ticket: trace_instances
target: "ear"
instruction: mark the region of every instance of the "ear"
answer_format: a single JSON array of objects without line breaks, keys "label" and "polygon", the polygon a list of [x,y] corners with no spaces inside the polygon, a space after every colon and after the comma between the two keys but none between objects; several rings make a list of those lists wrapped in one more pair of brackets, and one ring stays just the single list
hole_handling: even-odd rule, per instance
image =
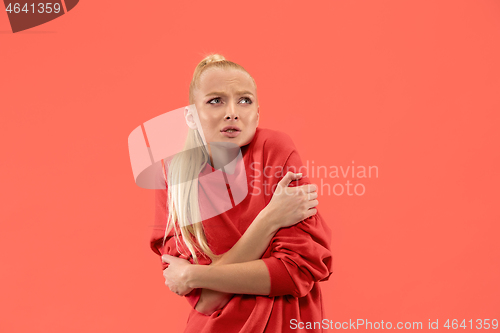
[{"label": "ear", "polygon": [[193,129],[197,129],[197,127],[192,114],[188,107],[185,107],[184,112],[184,116],[187,124],[189,128]]}]

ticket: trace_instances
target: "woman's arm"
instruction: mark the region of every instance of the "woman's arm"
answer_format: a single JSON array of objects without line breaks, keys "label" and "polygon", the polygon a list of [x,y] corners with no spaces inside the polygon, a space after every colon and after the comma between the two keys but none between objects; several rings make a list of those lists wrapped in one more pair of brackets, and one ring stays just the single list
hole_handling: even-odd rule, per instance
[{"label": "woman's arm", "polygon": [[329,248],[330,238],[330,230],[319,215],[308,219],[303,224],[279,230],[273,238],[271,256],[267,258],[240,263],[221,265],[192,265],[183,259],[175,258],[166,258],[174,268],[170,274],[167,269],[167,280],[172,280],[172,285],[180,290],[189,290],[193,288],[206,288],[226,293],[251,294],[271,296],[290,295],[297,297],[303,297],[309,293],[315,282],[327,280],[331,273],[331,253]]},{"label": "woman's arm", "polygon": [[[219,267],[186,267],[186,280],[189,285],[209,286],[214,289],[227,292],[259,294],[263,292],[271,297],[283,295],[292,295],[296,297],[303,297],[308,293],[317,281],[326,281],[332,273],[332,257],[330,248],[331,238],[331,230],[319,214],[312,214],[301,223],[289,228],[281,228],[275,234],[271,242],[271,257],[244,263],[232,264]],[[289,156],[285,164],[285,170],[301,170],[303,165],[295,148]],[[280,200],[281,205],[274,205],[273,210],[277,208],[295,210],[296,204]],[[263,276],[257,262],[263,262],[267,267],[267,277]],[[300,179],[298,187],[307,186],[309,179]],[[293,142],[286,136],[281,140],[293,146]],[[270,292],[267,294],[267,278],[271,281]],[[280,217],[285,218],[289,211],[282,211]],[[309,200],[316,198],[318,194],[314,193],[314,197],[310,197]],[[270,160],[271,165],[277,164]],[[276,192],[271,201],[275,200]]]},{"label": "woman's arm", "polygon": [[[278,225],[269,218],[266,217],[265,210],[262,210],[235,245],[218,260],[209,266],[214,266],[238,263],[259,259],[268,247],[271,240],[278,229]],[[200,298],[195,307],[196,310],[207,315],[209,315],[215,311],[225,306],[234,294],[230,293],[207,289],[203,287]]]},{"label": "woman's arm", "polygon": [[[230,263],[229,261],[248,260],[255,256],[261,257],[277,230],[281,228],[291,226],[315,214],[317,202],[316,186],[312,184],[294,187],[288,187],[289,183],[296,177],[294,173],[288,172],[278,184],[271,200],[248,229],[235,246],[229,251],[224,256],[219,262],[213,265],[190,265],[187,261],[167,256],[163,259],[171,265],[163,273],[169,287],[180,292],[196,288],[206,288],[228,293],[269,295],[270,278],[268,269],[262,260],[256,260],[245,262]],[[264,242],[258,238],[263,236]],[[200,309],[204,308],[202,302]],[[190,287],[196,285],[200,287]],[[211,296],[217,295],[212,293]]]},{"label": "woman's arm", "polygon": [[187,288],[205,288],[226,293],[241,294],[269,295],[271,288],[269,272],[263,260],[260,259],[247,262],[215,266],[207,265],[190,265],[186,271],[185,281]]},{"label": "woman's arm", "polygon": [[[284,191],[291,181],[297,180],[301,178],[303,174],[288,172],[279,183],[281,192],[276,194],[276,198],[270,202],[268,206],[261,211],[236,244],[212,265],[221,265],[245,262],[260,259],[275,234],[280,228],[289,226],[301,221],[297,218],[303,218],[300,215],[288,216],[280,210],[275,208],[276,204],[285,207],[293,199],[291,198],[299,189],[288,192]],[[203,288],[198,302],[194,308],[198,311],[208,315],[225,306],[234,294],[223,292]],[[315,185],[302,188],[309,200],[317,197],[315,190]]]}]

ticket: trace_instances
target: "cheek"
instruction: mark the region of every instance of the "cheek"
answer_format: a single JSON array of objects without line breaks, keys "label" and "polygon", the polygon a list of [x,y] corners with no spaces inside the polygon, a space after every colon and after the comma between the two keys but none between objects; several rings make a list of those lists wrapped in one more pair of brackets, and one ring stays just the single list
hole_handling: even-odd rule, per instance
[{"label": "cheek", "polygon": [[255,126],[258,122],[259,118],[258,115],[254,115],[251,120],[252,125],[253,125]]},{"label": "cheek", "polygon": [[210,119],[207,123],[207,131],[209,131],[211,133],[216,133],[218,130],[217,123],[218,122],[213,119]]},{"label": "cheek", "polygon": [[203,115],[200,115],[200,121],[204,131],[212,131],[216,124],[216,119],[215,121],[214,117],[211,117],[205,114],[201,114]]}]

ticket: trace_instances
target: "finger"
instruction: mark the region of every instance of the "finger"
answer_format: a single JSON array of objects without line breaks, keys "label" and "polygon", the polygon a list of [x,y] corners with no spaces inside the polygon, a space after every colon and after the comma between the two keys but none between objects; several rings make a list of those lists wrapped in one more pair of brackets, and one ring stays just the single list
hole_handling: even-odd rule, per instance
[{"label": "finger", "polygon": [[307,211],[305,215],[305,218],[304,219],[308,218],[316,214],[317,213],[317,209],[313,208],[312,208],[308,210]]},{"label": "finger", "polygon": [[317,185],[315,184],[306,184],[298,187],[301,188],[307,193],[316,192],[317,190]]},{"label": "finger", "polygon": [[307,198],[308,196],[308,200],[313,200],[317,198],[318,196],[317,192],[310,192],[312,193],[308,193]]},{"label": "finger", "polygon": [[161,258],[163,262],[170,263],[171,263],[172,260],[176,260],[172,258],[177,258],[175,257],[167,254],[163,254]]},{"label": "finger", "polygon": [[318,200],[312,200],[308,202],[308,208],[316,207],[319,203]]},{"label": "finger", "polygon": [[293,173],[291,172],[287,172],[283,178],[278,182],[278,186],[285,187],[287,187],[290,182],[292,181],[293,177]]},{"label": "finger", "polygon": [[315,193],[317,188],[318,187],[314,184],[306,184],[300,186],[294,187],[291,188],[297,192],[294,193],[305,195],[309,193]]},{"label": "finger", "polygon": [[288,187],[291,181],[298,179],[302,177],[302,173],[297,173],[297,174],[290,171],[278,182],[278,184],[279,186],[284,187]]},{"label": "finger", "polygon": [[311,192],[316,192],[317,188],[318,187],[314,184],[307,184],[299,186],[295,187],[292,187],[293,189],[302,194],[313,193]]}]

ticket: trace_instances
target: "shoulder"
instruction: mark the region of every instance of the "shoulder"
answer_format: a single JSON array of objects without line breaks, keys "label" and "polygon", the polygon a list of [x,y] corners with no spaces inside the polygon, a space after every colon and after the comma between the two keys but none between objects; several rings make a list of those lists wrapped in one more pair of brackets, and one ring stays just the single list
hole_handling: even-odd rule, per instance
[{"label": "shoulder", "polygon": [[254,154],[262,161],[264,165],[268,165],[281,166],[285,165],[289,157],[296,149],[291,137],[287,134],[281,131],[264,128],[257,128],[253,150]]},{"label": "shoulder", "polygon": [[287,133],[273,129],[263,128],[258,127],[256,131],[256,142],[254,143],[264,146],[267,150],[288,152],[289,153],[295,149],[294,143],[291,137]]}]

